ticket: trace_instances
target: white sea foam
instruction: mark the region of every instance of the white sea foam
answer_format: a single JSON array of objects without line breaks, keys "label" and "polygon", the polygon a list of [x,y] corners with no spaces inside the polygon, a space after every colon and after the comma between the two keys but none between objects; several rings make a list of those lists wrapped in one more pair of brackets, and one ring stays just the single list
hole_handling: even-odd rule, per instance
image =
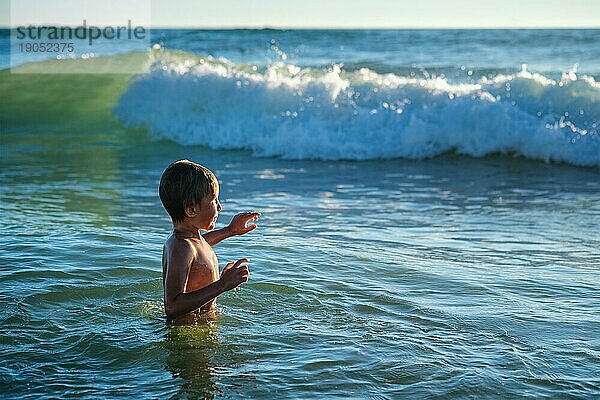
[{"label": "white sea foam", "polygon": [[114,111],[121,122],[129,126],[145,125],[156,137],[169,139],[184,145],[199,144],[218,149],[251,149],[256,155],[300,159],[327,159],[428,158],[450,151],[477,156],[498,153],[514,154],[536,159],[567,162],[575,165],[600,166],[600,85],[590,76],[578,76],[575,70],[565,73],[559,81],[528,71],[525,65],[520,73],[500,75],[468,83],[452,83],[443,77],[380,74],[366,68],[347,73],[335,65],[326,70],[302,68],[281,62],[262,70],[250,65],[236,65],[225,59],[201,58],[183,53],[157,52],[157,60],[151,73],[137,78],[123,95]]}]

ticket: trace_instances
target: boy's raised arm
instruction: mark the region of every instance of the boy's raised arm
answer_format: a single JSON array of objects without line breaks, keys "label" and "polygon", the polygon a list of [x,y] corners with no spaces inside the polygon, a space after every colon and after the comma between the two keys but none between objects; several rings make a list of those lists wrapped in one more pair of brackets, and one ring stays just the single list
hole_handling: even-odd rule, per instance
[{"label": "boy's raised arm", "polygon": [[256,212],[243,212],[235,215],[229,225],[221,229],[208,232],[202,235],[205,240],[211,247],[223,240],[232,236],[242,235],[251,231],[257,228],[257,224],[252,224],[247,226],[248,222],[257,221],[262,213]]}]

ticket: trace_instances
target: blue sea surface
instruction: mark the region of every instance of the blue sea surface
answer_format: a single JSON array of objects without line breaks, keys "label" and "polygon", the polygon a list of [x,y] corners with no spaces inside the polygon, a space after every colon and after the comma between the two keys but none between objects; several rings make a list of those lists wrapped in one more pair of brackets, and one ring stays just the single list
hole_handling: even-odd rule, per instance
[{"label": "blue sea surface", "polygon": [[[298,398],[596,398],[600,397],[600,39],[600,30],[162,30],[153,30],[149,72],[134,75],[26,74],[26,63],[10,71],[9,31],[0,31],[0,239],[0,398]],[[162,306],[161,253],[172,226],[157,196],[159,176],[171,160],[192,159],[212,169],[219,179],[222,210],[216,228],[224,227],[237,211],[255,210],[263,213],[256,232],[227,240],[214,247],[221,266],[240,257],[250,257],[250,281],[218,298],[219,318],[213,323],[187,327],[166,327]],[[137,60],[132,53],[108,46],[93,58]],[[39,60],[36,69],[69,71],[64,60]]]}]

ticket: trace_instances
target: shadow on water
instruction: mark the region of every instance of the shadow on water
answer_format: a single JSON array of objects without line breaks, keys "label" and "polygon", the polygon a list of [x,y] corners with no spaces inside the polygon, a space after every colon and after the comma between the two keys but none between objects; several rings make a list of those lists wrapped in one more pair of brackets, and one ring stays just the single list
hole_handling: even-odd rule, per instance
[{"label": "shadow on water", "polygon": [[219,394],[216,378],[215,358],[219,350],[219,342],[217,328],[214,324],[201,324],[203,325],[174,327],[169,330],[166,336],[164,344],[167,351],[166,368],[178,382],[179,392],[172,398],[197,398],[212,399]]}]

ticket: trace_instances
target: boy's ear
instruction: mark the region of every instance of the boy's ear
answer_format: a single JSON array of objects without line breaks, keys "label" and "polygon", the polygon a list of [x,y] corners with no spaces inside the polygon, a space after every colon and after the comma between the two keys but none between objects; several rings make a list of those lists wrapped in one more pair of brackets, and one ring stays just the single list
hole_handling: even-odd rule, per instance
[{"label": "boy's ear", "polygon": [[184,210],[185,214],[188,218],[193,217],[196,215],[197,211],[196,206],[194,205],[190,206],[186,206]]}]

